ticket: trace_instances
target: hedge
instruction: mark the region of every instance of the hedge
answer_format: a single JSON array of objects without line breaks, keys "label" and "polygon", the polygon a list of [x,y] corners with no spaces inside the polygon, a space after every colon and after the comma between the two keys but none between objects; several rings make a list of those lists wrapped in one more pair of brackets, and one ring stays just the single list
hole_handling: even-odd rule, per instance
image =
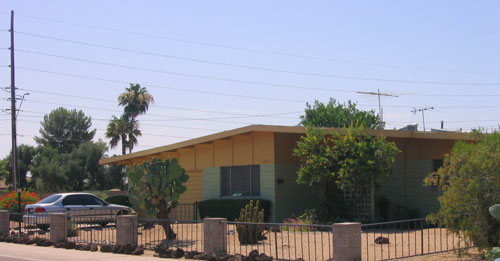
[{"label": "hedge", "polygon": [[210,200],[205,200],[198,202],[198,207],[200,215],[202,219],[206,217],[216,217],[227,218],[228,221],[233,221],[240,216],[240,210],[252,200],[255,201],[259,200],[260,204],[260,207],[264,209],[265,218],[266,222],[269,218],[271,213],[271,201],[263,199],[214,199]]},{"label": "hedge", "polygon": [[131,207],[128,196],[124,195],[118,195],[114,196],[111,196],[106,198],[105,201],[111,204],[115,204],[120,205]]}]

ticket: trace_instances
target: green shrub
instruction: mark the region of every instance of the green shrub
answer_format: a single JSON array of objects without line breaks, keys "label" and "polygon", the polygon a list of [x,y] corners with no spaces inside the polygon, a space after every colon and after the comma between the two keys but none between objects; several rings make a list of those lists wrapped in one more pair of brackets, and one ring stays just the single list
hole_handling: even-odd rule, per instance
[{"label": "green shrub", "polygon": [[[248,224],[237,224],[236,229],[238,233],[238,238],[241,244],[254,244],[261,240],[265,239],[263,234],[264,230],[264,225]],[[255,204],[255,206],[252,199],[240,212],[240,216],[234,221],[241,222],[247,222],[264,223],[264,210],[260,208],[258,199]]]},{"label": "green shrub", "polygon": [[[233,221],[238,218],[240,214],[240,210],[250,203],[251,199],[215,199],[211,200],[205,200],[198,203],[198,207],[200,215],[202,219],[206,217],[217,217],[226,218],[230,221]],[[267,200],[259,199],[254,199],[260,201],[260,206],[264,211],[264,219],[266,222],[269,218],[271,213],[271,202]]]},{"label": "green shrub", "polygon": [[124,195],[117,195],[115,196],[111,196],[105,199],[105,201],[111,204],[116,204],[131,207],[128,196]]}]

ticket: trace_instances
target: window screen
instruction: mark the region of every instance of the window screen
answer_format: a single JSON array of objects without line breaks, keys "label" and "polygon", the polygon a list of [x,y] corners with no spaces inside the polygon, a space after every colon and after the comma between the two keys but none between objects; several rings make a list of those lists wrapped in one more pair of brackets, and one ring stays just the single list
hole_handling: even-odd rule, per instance
[{"label": "window screen", "polygon": [[221,170],[221,196],[231,197],[250,196],[260,196],[260,165],[253,165],[251,166],[244,166],[222,167]]}]

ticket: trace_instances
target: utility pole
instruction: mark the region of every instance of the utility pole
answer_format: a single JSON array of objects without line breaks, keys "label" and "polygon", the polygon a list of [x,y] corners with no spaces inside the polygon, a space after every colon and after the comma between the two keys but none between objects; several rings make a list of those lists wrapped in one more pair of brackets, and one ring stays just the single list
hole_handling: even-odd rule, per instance
[{"label": "utility pole", "polygon": [[435,108],[433,107],[424,107],[426,108],[421,108],[419,109],[413,108],[412,112],[415,114],[417,112],[421,112],[422,114],[423,125],[423,129],[424,131],[426,130],[425,126],[425,122],[424,111],[428,110],[432,110]]},{"label": "utility pole", "polygon": [[11,129],[12,141],[12,157],[11,155],[12,163],[12,182],[14,189],[18,190],[17,189],[19,185],[17,181],[18,167],[17,137],[16,122],[16,96],[15,92],[16,88],[15,81],[15,61],[14,50],[15,52],[14,45],[14,12],[15,11],[11,10],[11,16],[10,33],[11,43],[10,50],[11,62],[10,66],[11,70],[11,125],[12,131]]},{"label": "utility pole", "polygon": [[359,91],[356,93],[362,94],[373,95],[377,95],[378,97],[379,116],[382,122],[383,122],[383,115],[381,105],[381,101],[380,96],[397,97],[399,96],[397,95],[390,94],[386,93],[380,93],[380,91],[381,90],[377,89],[377,92],[363,92]]}]

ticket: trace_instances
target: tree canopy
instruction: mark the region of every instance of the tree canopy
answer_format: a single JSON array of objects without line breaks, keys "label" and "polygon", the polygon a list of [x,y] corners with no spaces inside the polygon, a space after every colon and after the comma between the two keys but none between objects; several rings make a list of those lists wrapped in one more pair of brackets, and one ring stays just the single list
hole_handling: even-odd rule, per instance
[{"label": "tree canopy", "polygon": [[91,141],[96,133],[96,130],[90,130],[91,124],[91,118],[87,116],[80,110],[69,110],[60,106],[59,108],[55,109],[45,116],[41,124],[40,133],[40,137],[34,137],[35,141],[40,145],[46,146],[47,145],[61,152],[70,152],[82,143]]},{"label": "tree canopy", "polygon": [[[32,165],[33,160],[37,153],[37,149],[35,147],[23,144],[18,146],[18,163],[20,178],[20,186],[25,189],[27,185],[26,176]],[[12,171],[12,159],[11,157],[12,151],[8,156],[1,161],[0,168],[2,178],[4,179],[6,184],[12,184],[12,179],[11,175]]]},{"label": "tree canopy", "polygon": [[49,146],[44,146],[40,147],[38,155],[34,159],[32,169],[32,182],[35,188],[39,191],[79,191],[93,189],[105,189],[109,187],[110,181],[104,167],[99,165],[98,161],[102,158],[107,150],[106,144],[101,142],[95,143],[91,142],[82,143],[70,153],[61,153]]},{"label": "tree canopy", "polygon": [[497,245],[500,239],[500,223],[489,214],[488,208],[493,205],[499,203],[500,197],[500,133],[484,134],[476,131],[473,135],[475,142],[456,142],[450,154],[446,155],[443,166],[436,172],[429,174],[424,181],[425,185],[438,188],[443,194],[439,197],[440,207],[438,212],[429,216],[429,218],[444,225],[454,233],[463,233],[472,240],[475,245],[481,248],[488,248]]},{"label": "tree canopy", "polygon": [[350,101],[346,104],[342,104],[331,98],[327,104],[322,103],[316,100],[313,105],[306,103],[305,115],[300,116],[301,120],[299,125],[307,127],[326,127],[341,128],[353,126],[356,127],[362,127],[374,129],[383,127],[383,123],[373,110],[367,111],[360,110],[356,107],[356,103]]},{"label": "tree canopy", "polygon": [[130,84],[130,86],[124,90],[126,91],[122,93],[118,96],[119,105],[124,107],[124,114],[129,118],[136,118],[138,115],[143,114],[148,110],[150,104],[154,102],[153,96],[149,93],[145,87],[141,87],[140,84]]},{"label": "tree canopy", "polygon": [[372,184],[376,185],[389,176],[390,172],[395,156],[399,151],[393,142],[387,142],[384,137],[380,136],[373,137],[363,133],[362,129],[347,128],[344,133],[335,132],[325,133],[319,129],[315,128],[310,128],[307,133],[297,144],[294,154],[299,159],[300,163],[297,182],[312,185],[318,183],[334,182],[341,190],[351,190],[363,185]]}]

